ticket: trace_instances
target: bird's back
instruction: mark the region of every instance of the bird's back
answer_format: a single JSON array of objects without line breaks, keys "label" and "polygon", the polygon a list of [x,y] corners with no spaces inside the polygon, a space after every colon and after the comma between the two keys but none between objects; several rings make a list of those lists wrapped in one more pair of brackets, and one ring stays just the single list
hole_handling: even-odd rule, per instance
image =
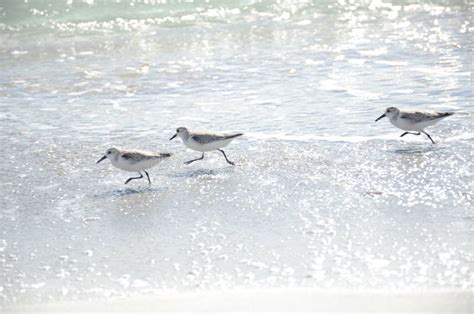
[{"label": "bird's back", "polygon": [[435,120],[441,119],[449,116],[455,114],[452,112],[448,112],[426,111],[402,111],[400,114],[400,118],[409,120],[414,122],[415,123],[426,121]]},{"label": "bird's back", "polygon": [[138,171],[147,169],[151,168],[156,165],[162,160],[171,156],[171,153],[163,153],[155,152],[140,150],[127,150],[121,152],[114,165],[119,168],[126,171]]},{"label": "bird's back", "polygon": [[192,132],[185,143],[186,146],[191,149],[204,152],[209,151],[215,150],[226,146],[235,138],[242,135],[241,133],[231,134],[222,134],[199,132]]}]

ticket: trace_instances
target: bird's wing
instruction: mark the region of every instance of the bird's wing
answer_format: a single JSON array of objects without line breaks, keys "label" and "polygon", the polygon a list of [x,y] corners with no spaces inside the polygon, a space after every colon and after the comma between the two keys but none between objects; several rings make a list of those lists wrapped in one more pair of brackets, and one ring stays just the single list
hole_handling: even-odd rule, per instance
[{"label": "bird's wing", "polygon": [[191,140],[192,139],[198,143],[203,144],[207,144],[212,142],[226,139],[226,136],[222,135],[212,134],[207,134],[201,133],[203,134],[195,134],[191,136]]},{"label": "bird's wing", "polygon": [[413,121],[414,122],[418,122],[430,120],[433,120],[446,117],[453,114],[454,113],[446,112],[434,112],[416,111],[412,111],[410,112],[402,112],[400,115],[401,118]]},{"label": "bird's wing", "polygon": [[126,160],[130,162],[134,163],[146,160],[152,159],[153,157],[152,155],[148,154],[144,154],[140,152],[130,151],[129,152],[125,152],[121,154],[121,157]]},{"label": "bird's wing", "polygon": [[168,153],[160,153],[144,151],[128,151],[121,154],[122,158],[123,158],[133,163],[135,163],[141,161],[153,159],[158,158],[164,158],[169,157],[172,155]]}]

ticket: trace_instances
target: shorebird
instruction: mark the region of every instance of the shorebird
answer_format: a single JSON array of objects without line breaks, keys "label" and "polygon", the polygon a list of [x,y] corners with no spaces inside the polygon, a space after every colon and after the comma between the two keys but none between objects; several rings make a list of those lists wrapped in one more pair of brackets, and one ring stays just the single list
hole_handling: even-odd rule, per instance
[{"label": "shorebird", "polygon": [[230,134],[205,133],[203,132],[190,132],[187,128],[183,127],[179,127],[174,135],[169,139],[172,140],[178,136],[181,138],[185,146],[193,150],[197,151],[202,152],[202,156],[199,158],[191,160],[185,162],[185,164],[190,164],[195,161],[204,159],[204,153],[210,151],[217,150],[221,152],[229,164],[234,165],[234,162],[230,161],[227,157],[225,153],[221,148],[226,146],[234,139],[239,136],[244,135],[240,133]]},{"label": "shorebird", "polygon": [[148,172],[145,170],[151,168],[157,165],[162,160],[171,156],[171,154],[167,153],[160,153],[141,150],[131,149],[123,149],[111,148],[106,151],[104,156],[95,163],[99,163],[105,159],[109,158],[113,166],[122,170],[132,172],[138,172],[139,177],[131,177],[126,180],[125,183],[126,184],[135,179],[142,179],[143,177],[142,171],[146,174],[149,184],[152,184]]},{"label": "shorebird", "polygon": [[[395,107],[390,107],[386,109],[385,113],[375,120],[376,122],[384,117],[388,117],[391,123],[395,126],[401,129],[407,131],[400,135],[400,138],[408,134],[417,135],[424,134],[430,139],[433,144],[435,144],[434,140],[431,137],[424,129],[435,124],[441,120],[445,118],[454,114],[453,112],[440,112],[434,111],[412,110],[402,110]],[[415,131],[418,133],[412,133],[408,131]]]}]

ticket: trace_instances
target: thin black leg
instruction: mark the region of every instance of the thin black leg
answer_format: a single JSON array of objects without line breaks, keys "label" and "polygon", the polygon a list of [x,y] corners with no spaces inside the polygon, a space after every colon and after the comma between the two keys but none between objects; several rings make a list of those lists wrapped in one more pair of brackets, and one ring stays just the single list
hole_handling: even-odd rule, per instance
[{"label": "thin black leg", "polygon": [[419,135],[422,133],[418,132],[418,133],[405,132],[399,137],[402,137],[408,134],[415,135]]},{"label": "thin black leg", "polygon": [[235,163],[229,160],[226,155],[224,151],[220,149],[218,149],[223,155],[228,163],[232,165],[235,165]]},{"label": "thin black leg", "polygon": [[134,177],[128,178],[125,182],[125,184],[129,183],[130,181],[135,179],[139,179],[143,178],[143,175],[139,172],[138,172],[140,175],[140,177]]},{"label": "thin black leg", "polygon": [[204,159],[204,153],[201,154],[203,155],[199,158],[191,160],[185,162],[184,164],[188,165],[192,163],[193,162]]},{"label": "thin black leg", "polygon": [[151,182],[148,172],[144,170],[145,173],[149,182],[150,185],[151,183]]},{"label": "thin black leg", "polygon": [[435,142],[431,137],[429,134],[424,131],[420,131],[423,133],[426,135],[427,135],[427,136],[431,141],[434,145],[435,143]]}]

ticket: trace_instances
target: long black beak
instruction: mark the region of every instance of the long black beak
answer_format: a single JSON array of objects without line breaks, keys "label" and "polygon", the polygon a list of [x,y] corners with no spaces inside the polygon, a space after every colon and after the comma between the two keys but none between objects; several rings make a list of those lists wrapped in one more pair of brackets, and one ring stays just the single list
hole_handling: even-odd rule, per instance
[{"label": "long black beak", "polygon": [[385,113],[383,114],[374,121],[376,122],[381,119],[385,117],[386,116]]},{"label": "long black beak", "polygon": [[96,163],[99,163],[108,157],[105,155],[103,157],[99,159]]},{"label": "long black beak", "polygon": [[177,133],[176,133],[168,140],[173,140],[177,135]]}]

